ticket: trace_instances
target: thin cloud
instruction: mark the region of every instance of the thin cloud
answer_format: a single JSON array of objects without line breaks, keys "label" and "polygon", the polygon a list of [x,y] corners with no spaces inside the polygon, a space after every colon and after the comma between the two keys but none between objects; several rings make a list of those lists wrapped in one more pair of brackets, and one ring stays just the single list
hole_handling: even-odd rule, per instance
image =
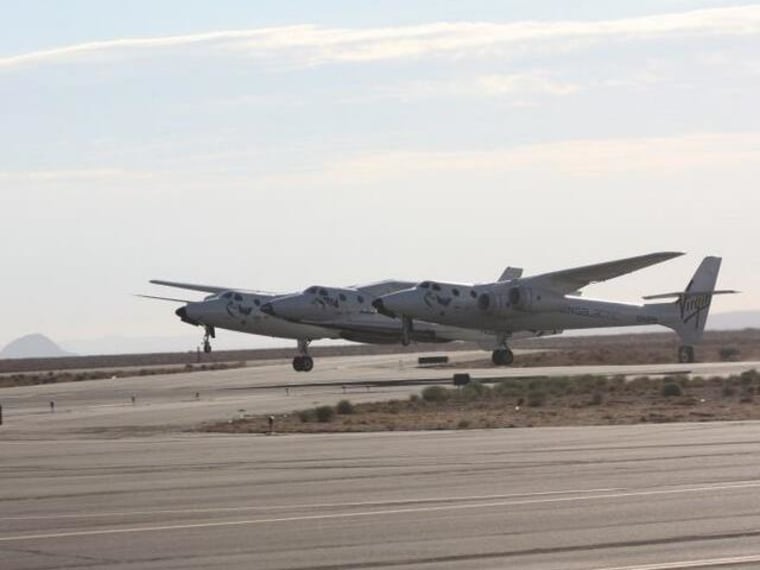
[{"label": "thin cloud", "polygon": [[443,80],[417,80],[375,87],[370,94],[353,95],[349,94],[343,97],[343,101],[394,100],[406,102],[445,97],[455,98],[470,97],[509,97],[516,100],[526,97],[539,97],[543,96],[558,97],[569,95],[582,90],[582,85],[559,80],[542,71],[529,71],[524,73],[479,75]]},{"label": "thin cloud", "polygon": [[108,180],[143,179],[152,177],[153,173],[135,171],[118,168],[81,168],[79,169],[41,170],[7,171],[0,171],[0,180],[42,182],[88,181],[93,180],[101,181]]},{"label": "thin cloud", "polygon": [[760,6],[748,5],[614,20],[590,21],[491,23],[437,23],[414,26],[359,29],[328,28],[309,25],[226,31],[148,38],[132,38],[84,43],[0,58],[0,69],[22,68],[28,66],[114,57],[146,50],[154,52],[179,47],[195,46],[207,51],[212,50],[222,54],[264,58],[272,57],[302,65],[315,65],[340,62],[370,62],[439,56],[468,57],[503,56],[537,43],[544,47],[556,43],[559,49],[612,40],[620,41],[719,36],[760,35]]},{"label": "thin cloud", "polygon": [[329,164],[323,174],[331,179],[348,181],[419,176],[429,173],[439,174],[444,173],[500,174],[517,171],[554,172],[569,176],[593,177],[627,173],[669,173],[738,166],[760,163],[760,133],[709,133],[664,137],[576,140],[517,146],[512,148],[477,151],[395,151],[367,153]]},{"label": "thin cloud", "polygon": [[525,73],[521,74],[496,74],[479,77],[476,83],[479,91],[492,96],[515,94],[525,95],[543,94],[555,96],[569,95],[580,90],[579,86],[571,83],[558,81],[538,73]]}]

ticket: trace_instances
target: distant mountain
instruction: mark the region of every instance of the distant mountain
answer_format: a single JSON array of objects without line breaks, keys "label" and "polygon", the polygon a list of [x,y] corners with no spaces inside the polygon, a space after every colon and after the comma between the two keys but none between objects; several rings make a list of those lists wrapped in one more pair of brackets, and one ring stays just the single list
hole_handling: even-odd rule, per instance
[{"label": "distant mountain", "polygon": [[740,330],[748,328],[755,328],[760,329],[760,311],[736,311],[734,312],[718,313],[709,315],[707,323],[707,329],[718,330]]},{"label": "distant mountain", "polygon": [[31,334],[19,338],[11,342],[0,351],[0,358],[7,359],[36,358],[42,358],[71,356],[72,354],[63,350],[54,342],[42,334]]},{"label": "distant mountain", "polygon": [[[92,355],[144,353],[180,352],[195,351],[201,344],[201,336],[200,331],[193,336],[153,337],[149,336],[141,337],[119,336],[115,335],[86,339],[68,339],[60,342],[66,349],[81,355]],[[279,347],[295,347],[295,341],[287,339],[277,339],[247,334],[218,330],[216,339],[212,340],[213,350],[230,350]]]}]

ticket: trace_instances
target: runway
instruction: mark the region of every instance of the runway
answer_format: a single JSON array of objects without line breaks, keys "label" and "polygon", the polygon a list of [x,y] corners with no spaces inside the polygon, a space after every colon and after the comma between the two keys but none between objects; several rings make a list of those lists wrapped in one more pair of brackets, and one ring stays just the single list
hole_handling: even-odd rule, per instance
[{"label": "runway", "polygon": [[[474,380],[501,377],[563,376],[575,374],[648,375],[689,373],[707,376],[737,374],[752,368],[760,369],[760,362],[743,362],[649,365],[508,368],[499,367],[442,369],[416,367],[418,354],[323,358],[318,360],[314,371],[307,374],[293,371],[288,360],[256,362],[254,366],[224,370],[87,381],[2,389],[0,395],[5,423],[0,430],[0,441],[14,438],[93,437],[158,434],[192,429],[203,422],[231,419],[243,414],[278,414],[323,404],[333,404],[343,397],[358,402],[404,398],[421,391],[421,386],[396,384],[400,380],[406,381],[440,379],[441,383],[450,384],[454,372],[469,372]],[[482,358],[483,351],[451,353],[452,362]],[[51,414],[50,402],[55,403]]]},{"label": "runway", "polygon": [[[23,570],[70,568],[176,569],[182,568],[331,569],[378,568],[409,569],[481,569],[486,568],[636,570],[676,568],[760,568],[760,423],[751,422],[332,435],[214,435],[183,432],[194,420],[226,418],[242,409],[259,413],[345,398],[340,387],[283,390],[247,389],[252,386],[304,379],[279,362],[247,369],[15,389],[0,392],[5,407],[10,409],[0,433],[0,569]],[[378,361],[323,360],[318,378],[362,379],[364,368],[376,368],[399,375],[425,373],[378,357]],[[399,397],[412,387],[352,388],[351,399]],[[51,393],[58,398],[54,414],[44,406]],[[199,401],[192,392],[202,388]]]}]

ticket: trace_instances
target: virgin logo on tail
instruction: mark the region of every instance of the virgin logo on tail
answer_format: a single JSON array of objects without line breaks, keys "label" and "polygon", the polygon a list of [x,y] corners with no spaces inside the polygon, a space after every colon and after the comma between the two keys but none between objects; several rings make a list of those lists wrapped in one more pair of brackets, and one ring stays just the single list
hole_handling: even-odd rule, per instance
[{"label": "virgin logo on tail", "polygon": [[702,313],[706,316],[710,306],[712,295],[708,293],[693,295],[683,295],[679,301],[682,322],[687,323],[695,318],[695,325],[698,329],[700,320],[699,318]]}]

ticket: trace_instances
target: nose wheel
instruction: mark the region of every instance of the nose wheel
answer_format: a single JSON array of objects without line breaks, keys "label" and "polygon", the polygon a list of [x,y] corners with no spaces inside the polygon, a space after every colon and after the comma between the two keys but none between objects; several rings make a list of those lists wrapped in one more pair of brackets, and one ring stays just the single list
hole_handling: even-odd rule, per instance
[{"label": "nose wheel", "polygon": [[209,327],[205,327],[205,331],[203,339],[203,349],[204,353],[208,353],[212,352],[212,346],[210,340],[211,338],[215,338],[215,331],[213,327]]},{"label": "nose wheel", "polygon": [[496,350],[492,351],[492,361],[494,365],[499,366],[508,366],[512,364],[514,360],[514,355],[512,351],[508,348]]}]

